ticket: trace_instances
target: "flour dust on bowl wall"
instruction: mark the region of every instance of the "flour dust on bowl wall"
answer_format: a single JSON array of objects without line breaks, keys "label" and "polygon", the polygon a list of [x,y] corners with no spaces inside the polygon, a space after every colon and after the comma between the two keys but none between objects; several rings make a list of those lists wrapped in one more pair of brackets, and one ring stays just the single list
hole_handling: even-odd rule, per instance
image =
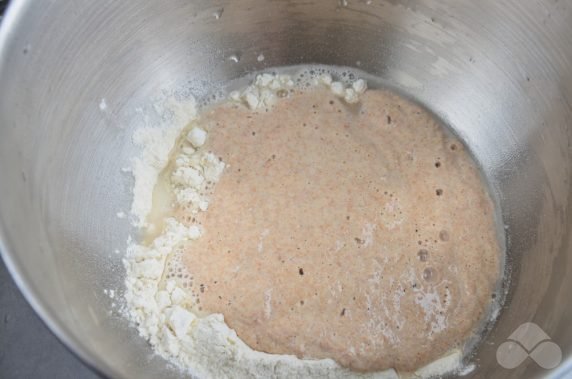
[{"label": "flour dust on bowl wall", "polygon": [[[572,32],[570,6],[561,3],[392,1],[272,2],[223,2],[181,1],[166,5],[150,1],[100,5],[85,2],[49,5],[15,1],[1,34],[0,87],[12,95],[1,97],[0,167],[6,179],[0,182],[0,212],[4,259],[31,303],[58,336],[93,367],[110,377],[276,377],[430,378],[435,377],[566,377],[572,337],[566,316],[570,311],[569,213],[571,53],[564,41]],[[527,341],[542,343],[542,353]]]}]

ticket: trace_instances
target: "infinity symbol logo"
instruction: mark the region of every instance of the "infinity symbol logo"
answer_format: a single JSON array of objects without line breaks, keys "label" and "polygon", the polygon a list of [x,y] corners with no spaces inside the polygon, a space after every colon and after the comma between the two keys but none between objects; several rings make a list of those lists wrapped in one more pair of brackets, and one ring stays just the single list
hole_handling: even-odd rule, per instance
[{"label": "infinity symbol logo", "polygon": [[507,369],[513,369],[519,366],[529,357],[535,361],[539,366],[545,369],[551,369],[557,367],[560,363],[562,359],[562,352],[560,348],[556,343],[552,342],[549,336],[537,325],[533,323],[525,323],[520,326],[508,337],[507,341],[501,344],[498,348],[496,354],[497,360],[500,365]]}]

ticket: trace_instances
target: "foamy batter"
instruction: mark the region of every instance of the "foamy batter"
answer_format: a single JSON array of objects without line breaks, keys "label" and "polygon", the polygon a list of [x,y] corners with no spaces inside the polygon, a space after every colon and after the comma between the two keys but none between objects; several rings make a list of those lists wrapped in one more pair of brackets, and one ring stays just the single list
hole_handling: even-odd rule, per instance
[{"label": "foamy batter", "polygon": [[485,318],[499,275],[500,248],[496,237],[492,205],[475,165],[461,143],[446,133],[437,121],[423,109],[389,92],[371,90],[362,95],[359,104],[348,104],[328,90],[319,88],[295,92],[275,103],[272,109],[254,112],[241,105],[224,103],[203,114],[198,123],[210,133],[206,147],[228,165],[216,186],[212,191],[207,212],[192,213],[179,208],[176,218],[185,225],[201,225],[202,238],[187,242],[179,250],[190,275],[195,311],[200,314],[223,313],[226,323],[253,349],[267,353],[293,354],[301,358],[332,358],[342,365],[362,372],[393,368],[410,372],[463,344]]}]

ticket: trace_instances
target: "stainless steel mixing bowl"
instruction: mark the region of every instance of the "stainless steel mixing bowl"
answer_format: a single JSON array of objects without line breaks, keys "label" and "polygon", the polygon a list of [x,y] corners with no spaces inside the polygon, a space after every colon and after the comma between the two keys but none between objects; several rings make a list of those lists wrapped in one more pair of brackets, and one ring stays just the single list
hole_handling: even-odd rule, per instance
[{"label": "stainless steel mixing bowl", "polygon": [[[507,252],[511,278],[507,300],[494,327],[473,358],[477,365],[470,378],[572,378],[572,268],[570,180],[572,164],[570,148],[572,132],[572,2],[564,0],[420,0],[322,1],[102,0],[46,1],[14,0],[2,25],[0,36],[0,227],[3,257],[24,294],[52,330],[75,352],[98,371],[110,377],[173,378],[179,374],[157,356],[117,312],[119,301],[104,295],[104,289],[121,289],[124,275],[119,251],[124,249],[130,229],[126,220],[115,217],[118,211],[129,209],[131,178],[121,170],[136,151],[130,139],[134,129],[149,121],[138,110],[145,109],[166,91],[181,89],[203,94],[208,87],[265,67],[310,63],[358,67],[387,81],[440,115],[469,145],[498,198],[507,234]],[[495,351],[520,324],[530,321],[540,326],[562,350],[563,362],[554,370],[544,370],[530,358],[512,371],[499,366]]]}]

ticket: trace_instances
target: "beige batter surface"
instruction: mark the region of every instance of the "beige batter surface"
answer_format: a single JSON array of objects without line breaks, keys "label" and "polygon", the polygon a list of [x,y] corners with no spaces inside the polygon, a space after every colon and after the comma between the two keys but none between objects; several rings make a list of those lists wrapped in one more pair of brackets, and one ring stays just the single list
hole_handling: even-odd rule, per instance
[{"label": "beige batter surface", "polygon": [[270,353],[293,354],[301,358],[332,358],[344,366],[363,371],[387,369],[414,370],[466,342],[487,314],[499,275],[500,253],[493,217],[493,207],[474,164],[460,142],[446,134],[438,122],[421,108],[389,92],[371,90],[362,95],[360,104],[349,106],[324,89],[296,93],[281,100],[268,112],[253,112],[239,105],[222,104],[203,114],[200,124],[209,130],[208,148],[229,164],[213,193],[208,211],[198,216],[179,213],[179,220],[203,224],[204,236],[185,245],[183,259],[192,277],[191,289],[199,301],[195,308],[204,313],[222,313],[228,325],[253,349]]}]

